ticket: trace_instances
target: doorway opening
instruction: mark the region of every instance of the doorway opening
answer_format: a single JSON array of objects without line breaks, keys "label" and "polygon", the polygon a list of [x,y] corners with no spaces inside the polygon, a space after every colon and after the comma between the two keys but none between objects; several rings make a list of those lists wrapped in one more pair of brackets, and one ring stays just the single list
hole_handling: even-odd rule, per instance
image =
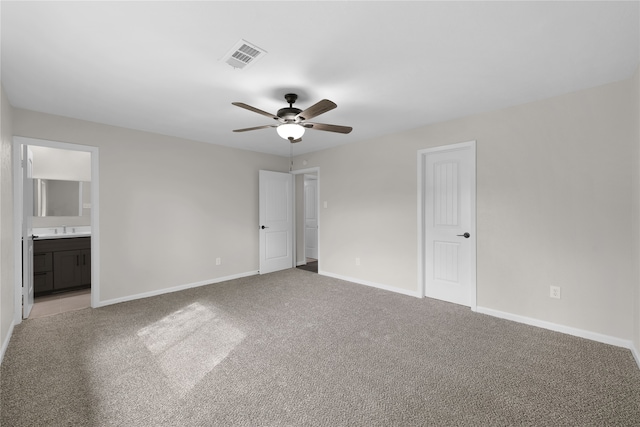
[{"label": "doorway opening", "polygon": [[295,176],[294,184],[295,190],[295,266],[300,269],[313,272],[318,274],[320,261],[319,238],[319,168],[312,168],[303,170],[291,171]]},{"label": "doorway opening", "polygon": [[14,223],[15,281],[15,324],[20,323],[23,318],[42,317],[66,311],[98,306],[99,287],[98,166],[98,148],[94,147],[20,137],[14,137]]}]

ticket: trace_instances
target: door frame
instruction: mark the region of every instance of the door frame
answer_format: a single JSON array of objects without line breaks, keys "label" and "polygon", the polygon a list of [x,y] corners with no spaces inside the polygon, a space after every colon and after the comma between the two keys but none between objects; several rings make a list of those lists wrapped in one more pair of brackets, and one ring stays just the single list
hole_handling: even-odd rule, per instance
[{"label": "door frame", "polygon": [[[320,167],[311,167],[313,168],[308,168],[290,171],[289,173],[293,175],[316,174],[317,178],[317,189],[316,193],[317,203],[318,237],[318,272],[320,272],[321,259],[320,252],[321,254],[320,229],[320,189],[321,185],[320,172]],[[293,268],[297,267],[297,247],[296,224],[294,221],[293,240],[293,249],[294,257]],[[296,194],[296,180],[294,177],[293,182],[293,188],[294,198],[293,203],[294,217],[297,221],[296,203],[297,205]],[[306,258],[305,263],[306,265]]]},{"label": "door frame", "polygon": [[[304,218],[302,242],[303,246],[303,251],[305,259],[304,265],[306,263],[306,259],[309,258],[307,251],[307,230],[306,226],[307,214],[306,195],[307,181],[315,181],[316,201],[315,206],[316,210],[315,215],[317,225],[317,220],[319,216],[318,191],[318,178],[316,174],[303,174],[303,189],[302,193],[303,201],[303,213],[302,217]],[[318,228],[316,225],[316,252],[318,252],[317,246],[318,236]],[[315,259],[318,259],[319,254],[316,254]],[[312,177],[314,178],[307,178]]]},{"label": "door frame", "polygon": [[91,215],[91,278],[91,307],[95,309],[99,305],[100,285],[100,238],[99,215],[99,151],[98,147],[47,140],[14,136],[12,148],[13,186],[14,222],[14,272],[15,294],[14,321],[16,325],[22,322],[22,230],[23,212],[22,205],[23,189],[21,185],[22,181],[18,174],[22,172],[20,149],[21,145],[37,146],[76,151],[90,152],[91,156],[91,192],[92,202]]},{"label": "door frame", "polygon": [[[426,198],[424,185],[427,171],[426,164],[426,156],[433,153],[439,152],[454,151],[462,149],[470,149],[473,156],[471,176],[471,187],[472,189],[471,200],[472,215],[470,232],[476,235],[476,221],[477,215],[476,196],[477,190],[476,183],[477,179],[476,172],[476,164],[477,160],[476,149],[476,140],[434,147],[418,150],[417,155],[418,202],[417,206],[418,222],[418,282],[419,296],[423,299],[426,295],[426,274],[429,269],[425,257],[426,249],[425,229],[426,209],[425,204]],[[471,289],[470,304],[471,311],[477,311],[477,282],[476,278],[477,272],[477,246],[471,246],[470,261],[470,285]]]}]

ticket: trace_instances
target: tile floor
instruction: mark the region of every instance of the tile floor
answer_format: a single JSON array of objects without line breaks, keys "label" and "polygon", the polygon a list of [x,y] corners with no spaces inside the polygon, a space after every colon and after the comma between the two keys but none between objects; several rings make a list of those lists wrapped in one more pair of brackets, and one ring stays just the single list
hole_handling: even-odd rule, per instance
[{"label": "tile floor", "polygon": [[45,317],[66,312],[90,307],[90,299],[91,293],[90,289],[83,289],[83,290],[68,292],[60,294],[50,295],[35,298],[33,307],[29,316],[30,319]]}]

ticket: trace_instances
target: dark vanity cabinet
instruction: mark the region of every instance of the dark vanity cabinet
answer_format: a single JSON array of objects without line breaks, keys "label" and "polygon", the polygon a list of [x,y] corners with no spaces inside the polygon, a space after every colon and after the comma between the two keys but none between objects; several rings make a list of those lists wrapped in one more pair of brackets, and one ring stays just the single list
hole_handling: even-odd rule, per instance
[{"label": "dark vanity cabinet", "polygon": [[34,240],[34,291],[36,296],[62,291],[90,287],[91,283],[91,237],[76,237],[70,238]]},{"label": "dark vanity cabinet", "polygon": [[[34,253],[33,259],[34,281],[34,293],[37,295],[53,291],[53,258],[51,252]],[[34,242],[34,249],[35,247],[37,242]]]}]

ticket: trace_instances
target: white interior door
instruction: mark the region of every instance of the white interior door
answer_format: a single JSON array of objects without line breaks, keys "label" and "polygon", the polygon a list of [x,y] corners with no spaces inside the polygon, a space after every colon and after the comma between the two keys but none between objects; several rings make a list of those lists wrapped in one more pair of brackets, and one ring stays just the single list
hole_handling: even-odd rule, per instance
[{"label": "white interior door", "polygon": [[476,302],[475,266],[476,252],[475,219],[475,142],[424,150],[423,164],[424,218],[424,282],[425,296],[475,308]]},{"label": "white interior door", "polygon": [[305,225],[305,254],[306,258],[318,259],[318,210],[317,177],[305,175],[304,184],[304,203]]},{"label": "white interior door", "polygon": [[259,175],[259,212],[260,228],[259,232],[260,258],[260,275],[293,267],[293,174],[267,171],[260,170]]},{"label": "white interior door", "polygon": [[33,154],[27,145],[23,145],[23,172],[22,176],[23,190],[22,240],[23,244],[23,253],[22,257],[23,263],[23,285],[22,289],[23,295],[23,318],[27,319],[33,306],[34,298],[33,267],[33,226],[32,228],[33,215]]}]

